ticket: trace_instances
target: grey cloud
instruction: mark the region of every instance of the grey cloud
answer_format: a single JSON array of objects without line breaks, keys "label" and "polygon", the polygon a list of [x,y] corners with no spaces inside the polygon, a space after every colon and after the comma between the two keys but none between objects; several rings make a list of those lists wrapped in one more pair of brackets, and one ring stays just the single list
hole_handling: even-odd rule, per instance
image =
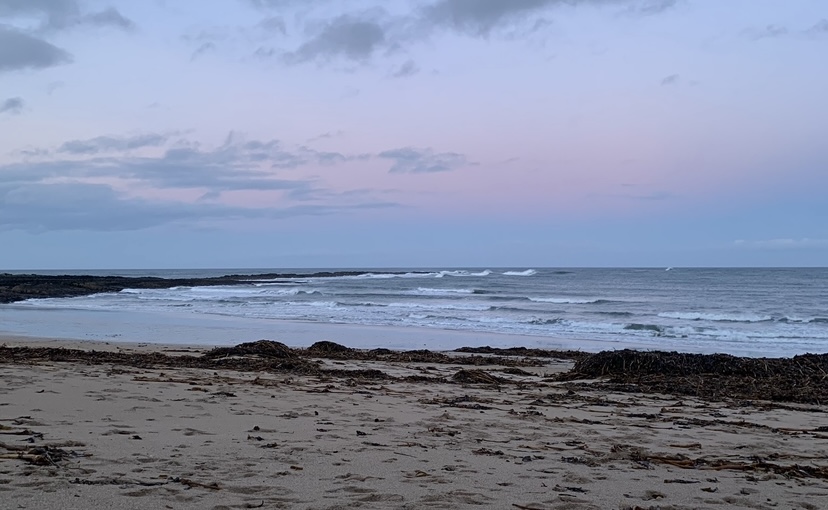
[{"label": "grey cloud", "polygon": [[437,24],[448,26],[456,30],[477,35],[485,35],[501,24],[520,19],[532,13],[563,2],[560,0],[441,0],[424,9],[423,15],[426,21]]},{"label": "grey cloud", "polygon": [[280,219],[299,216],[332,214],[350,209],[388,207],[394,204],[377,203],[337,206],[315,205],[302,205],[267,208],[245,208],[200,201],[192,203],[151,200],[124,197],[107,185],[82,183],[35,183],[14,187],[0,186],[0,229],[23,229],[31,231],[71,230],[118,231],[143,229],[173,223],[205,224],[210,222],[262,218]]},{"label": "grey cloud", "polygon": [[[193,149],[170,149],[163,156],[154,158],[134,158],[112,161],[102,161],[102,166],[92,171],[91,174],[114,175],[125,178],[141,180],[160,188],[203,188],[219,191],[258,190],[306,190],[311,187],[311,182],[303,180],[287,180],[273,178],[271,173],[256,168],[256,164],[265,160],[257,153],[242,154],[234,150],[200,151]],[[275,154],[272,160],[276,166],[292,165],[297,163],[289,156]]]},{"label": "grey cloud", "polygon": [[212,51],[216,51],[216,45],[212,42],[205,42],[198,47],[191,55],[191,61],[192,61],[205,54]]},{"label": "grey cloud", "polygon": [[135,26],[133,22],[125,17],[115,7],[109,7],[99,12],[83,13],[80,4],[77,0],[0,0],[0,17],[35,17],[41,19],[41,31],[61,30],[77,26],[105,27],[109,26],[126,30],[131,30]]},{"label": "grey cloud", "polygon": [[397,69],[393,72],[391,76],[395,78],[401,78],[417,74],[420,70],[419,66],[412,60],[407,60]]},{"label": "grey cloud", "polygon": [[79,24],[85,24],[98,27],[105,27],[109,26],[129,31],[135,28],[135,23],[131,20],[125,17],[115,8],[110,7],[102,11],[86,15],[79,19]]},{"label": "grey cloud", "polygon": [[[92,156],[86,159],[54,159],[47,161],[16,163],[0,167],[0,183],[38,182],[58,177],[78,179],[104,177],[140,181],[157,188],[190,189],[203,188],[215,192],[245,190],[283,190],[303,199],[311,199],[317,190],[311,180],[288,180],[275,178],[273,170],[295,168],[308,164],[334,164],[350,160],[365,159],[365,155],[349,156],[334,152],[324,152],[305,147],[287,151],[278,141],[245,141],[231,132],[223,145],[213,150],[201,150],[197,144],[168,148],[161,155],[140,157],[128,155],[130,150],[145,147],[160,147],[169,141],[168,135],[150,134],[127,137],[102,136],[87,140],[66,141],[53,153],[57,155]],[[41,159],[54,154],[49,151],[34,151],[28,155]]]},{"label": "grey cloud", "polygon": [[378,155],[380,158],[394,160],[389,172],[393,173],[431,173],[449,171],[468,165],[468,160],[464,155],[452,152],[435,153],[430,149],[424,149],[405,147],[382,152]]},{"label": "grey cloud", "polygon": [[679,0],[439,0],[421,10],[424,23],[447,27],[459,32],[477,36],[487,36],[496,29],[504,28],[522,22],[534,20],[533,30],[548,23],[545,19],[537,19],[536,15],[555,7],[587,5],[610,5],[627,6],[627,14],[649,15],[661,13],[677,5]]},{"label": "grey cloud", "polygon": [[379,22],[371,20],[358,18],[350,15],[342,15],[325,24],[319,32],[293,52],[286,54],[286,60],[290,63],[298,63],[316,60],[326,61],[338,57],[343,57],[355,61],[362,61],[366,60],[387,43],[385,29]]},{"label": "grey cloud", "polygon": [[141,229],[191,218],[204,218],[223,216],[231,212],[212,205],[198,205],[152,202],[144,200],[123,198],[109,186],[97,184],[69,183],[52,184],[32,183],[12,188],[0,187],[0,227],[34,231],[55,230],[100,230],[104,231]]},{"label": "grey cloud", "polygon": [[822,19],[806,31],[807,33],[812,34],[828,34],[828,19]]},{"label": "grey cloud", "polygon": [[263,19],[258,25],[258,26],[268,32],[273,33],[278,33],[284,36],[287,32],[286,25],[283,18],[277,16],[273,16]]},{"label": "grey cloud", "polygon": [[0,103],[0,114],[4,114],[3,113],[15,115],[21,113],[24,105],[24,101],[19,97],[13,97],[7,99]]},{"label": "grey cloud", "polygon": [[[292,168],[309,163],[326,164],[370,157],[366,155],[350,156],[303,147],[287,150],[276,140],[246,140],[232,132],[223,145],[213,149],[201,149],[198,144],[182,140],[154,157],[138,157],[128,154],[131,148],[155,146],[168,142],[168,136],[155,134],[126,137],[105,136],[66,142],[56,150],[31,153],[36,160],[0,165],[0,229],[55,230],[78,229],[111,231],[147,228],[163,224],[184,222],[196,224],[243,219],[277,219],[311,215],[341,214],[351,210],[398,207],[394,202],[372,200],[363,194],[355,196],[326,189],[313,179],[280,179],[273,168]],[[142,189],[169,190],[173,189],[203,190],[202,198],[193,203],[165,200],[154,200],[126,197],[111,186],[97,183],[102,180],[135,183]],[[255,208],[228,206],[217,201],[226,192],[247,190],[281,191],[284,205]]]},{"label": "grey cloud", "polygon": [[190,149],[173,149],[158,157],[98,157],[80,161],[72,160],[60,160],[30,163],[17,163],[0,167],[0,184],[42,183],[55,178],[73,179],[108,178],[134,180],[159,189],[195,189],[202,188],[217,192],[247,190],[306,190],[311,187],[311,181],[274,179],[271,174],[231,160],[224,155]]},{"label": "grey cloud", "polygon": [[[680,0],[435,0],[404,15],[389,15],[381,6],[365,12],[352,12],[305,25],[307,39],[291,52],[261,44],[254,54],[262,59],[281,55],[286,63],[293,64],[315,61],[325,63],[339,59],[362,63],[368,62],[373,57],[404,49],[406,44],[427,39],[440,30],[450,30],[475,36],[487,36],[500,29],[506,38],[536,32],[551,23],[543,14],[557,7],[588,5],[613,5],[628,8],[627,12],[638,15],[658,14],[678,4]],[[320,14],[321,10],[314,7],[326,4],[324,0],[244,0],[250,5],[269,13],[268,9],[302,8],[294,19],[298,23],[310,13]],[[283,17],[263,19],[262,24],[271,24],[273,33],[288,33]],[[416,65],[409,61],[390,75],[397,77],[407,76],[417,71]]]},{"label": "grey cloud", "polygon": [[660,14],[674,7],[678,4],[678,0],[651,0],[638,4],[633,4],[628,12],[645,16],[650,15],[655,15]]},{"label": "grey cloud", "polygon": [[353,210],[398,207],[397,203],[378,201],[357,203],[329,204],[301,204],[282,207],[250,208],[224,205],[203,200],[192,203],[152,200],[125,197],[107,185],[83,183],[28,183],[17,186],[0,185],[0,229],[22,229],[30,231],[70,230],[114,231],[135,230],[176,223],[199,224],[249,219],[282,219],[301,216],[341,214]]},{"label": "grey cloud", "polygon": [[78,4],[76,0],[0,0],[0,17],[20,17],[31,16],[42,17],[45,19],[44,24],[48,25],[55,24],[63,24],[67,19],[78,16],[80,11]]},{"label": "grey cloud", "polygon": [[677,74],[673,74],[663,78],[661,81],[661,85],[663,86],[667,86],[674,85],[678,84],[680,77],[681,76]]},{"label": "grey cloud", "polygon": [[159,146],[165,144],[168,140],[168,136],[157,134],[145,134],[128,137],[117,137],[103,136],[85,140],[74,140],[63,143],[56,151],[60,153],[66,153],[80,155],[96,154],[104,152],[125,151],[150,146]]},{"label": "grey cloud", "polygon": [[326,139],[330,139],[335,137],[339,137],[344,135],[344,131],[341,130],[333,131],[326,132],[311,138],[306,141],[311,142]]},{"label": "grey cloud", "polygon": [[246,3],[262,10],[273,9],[280,9],[295,6],[300,6],[305,7],[316,4],[320,4],[333,1],[334,0],[242,0]]},{"label": "grey cloud", "polygon": [[744,34],[748,37],[754,40],[781,37],[789,34],[788,29],[782,26],[771,24],[761,28],[751,28],[744,31]]},{"label": "grey cloud", "polygon": [[255,7],[263,9],[283,7],[292,3],[292,0],[246,0],[246,2]]},{"label": "grey cloud", "polygon": [[27,69],[42,69],[70,62],[72,58],[67,52],[43,40],[24,33],[8,26],[0,25],[0,72]]}]

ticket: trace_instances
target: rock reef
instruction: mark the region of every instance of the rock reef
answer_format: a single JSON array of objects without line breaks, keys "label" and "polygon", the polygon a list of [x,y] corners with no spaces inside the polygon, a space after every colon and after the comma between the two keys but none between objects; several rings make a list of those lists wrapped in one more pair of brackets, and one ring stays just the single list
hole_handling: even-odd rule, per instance
[{"label": "rock reef", "polygon": [[0,273],[0,303],[7,303],[35,298],[47,298],[74,297],[100,293],[117,292],[128,288],[135,289],[162,289],[180,286],[207,286],[247,284],[252,280],[272,280],[301,278],[355,276],[367,274],[363,271],[340,271],[336,272],[296,273],[272,273],[249,275],[231,275],[203,278],[173,278],[72,275],[12,274],[8,273]]}]

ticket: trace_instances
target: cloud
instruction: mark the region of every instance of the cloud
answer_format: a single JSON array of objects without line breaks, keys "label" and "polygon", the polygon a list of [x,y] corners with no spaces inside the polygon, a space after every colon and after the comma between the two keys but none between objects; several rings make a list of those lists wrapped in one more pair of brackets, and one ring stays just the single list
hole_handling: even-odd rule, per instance
[{"label": "cloud", "polygon": [[678,4],[678,0],[649,0],[641,3],[632,5],[629,9],[628,12],[632,14],[636,14],[646,16],[660,14],[674,7]]},{"label": "cloud", "polygon": [[16,18],[25,17],[39,17],[44,18],[44,22],[49,23],[59,23],[66,19],[79,15],[80,10],[76,0],[2,0],[0,3],[0,17]]},{"label": "cloud", "polygon": [[205,42],[198,47],[191,55],[191,61],[195,60],[199,57],[205,54],[216,50],[216,45],[212,42]]},{"label": "cloud", "polygon": [[35,18],[40,21],[39,31],[53,31],[62,30],[79,26],[104,27],[112,27],[127,30],[134,29],[135,23],[125,17],[114,7],[110,7],[98,12],[84,13],[78,0],[0,0],[0,18],[27,19]]},{"label": "cloud", "polygon": [[680,77],[681,76],[677,74],[673,74],[663,78],[661,81],[661,85],[663,86],[667,86],[674,85],[678,84]]},{"label": "cloud", "polygon": [[454,170],[470,164],[464,155],[452,152],[435,153],[430,149],[422,149],[406,147],[381,152],[378,156],[385,159],[392,159],[393,163],[389,171],[391,173],[429,173],[442,172]]},{"label": "cloud", "polygon": [[[427,40],[435,34],[446,30],[477,37],[487,37],[496,31],[501,31],[505,37],[514,38],[520,31],[527,34],[539,31],[551,22],[543,15],[555,8],[585,5],[602,6],[606,5],[627,6],[628,12],[640,15],[660,13],[678,4],[680,0],[433,0],[404,13],[396,12],[390,14],[382,6],[367,10],[324,15],[320,5],[328,11],[343,4],[327,0],[242,0],[270,16],[274,9],[281,15],[276,18],[264,17],[259,27],[273,35],[284,35],[292,31],[286,25],[286,20],[296,22],[306,35],[305,40],[291,51],[284,51],[266,44],[260,45],[254,54],[262,59],[280,55],[288,65],[308,62],[327,63],[343,60],[365,64],[373,58],[404,50],[407,45]],[[389,75],[393,77],[409,76],[419,70],[410,59]],[[323,17],[308,23],[303,22],[310,14]],[[285,11],[291,8],[297,9],[293,17],[286,16]]]},{"label": "cloud", "polygon": [[342,15],[324,24],[320,31],[294,51],[286,55],[286,61],[290,63],[300,63],[315,60],[326,61],[341,57],[354,61],[366,61],[379,49],[387,44],[385,28],[378,21],[356,17],[349,15]]},{"label": "cloud", "polygon": [[744,34],[752,40],[757,40],[769,38],[776,38],[784,36],[789,33],[788,29],[782,26],[771,24],[758,28],[750,28],[744,31]]},{"label": "cloud", "polygon": [[439,0],[423,8],[421,14],[423,23],[446,27],[458,32],[476,36],[489,36],[494,30],[510,27],[523,22],[530,22],[532,27],[546,24],[537,15],[556,7],[588,5],[628,5],[627,13],[642,15],[659,14],[677,5],[678,0]]},{"label": "cloud", "polygon": [[750,28],[745,30],[743,34],[753,40],[784,37],[790,35],[819,36],[828,34],[828,19],[822,19],[810,27],[803,30],[797,30],[793,33],[787,28],[783,26],[771,24],[760,28]]},{"label": "cloud", "polygon": [[114,191],[110,186],[99,184],[77,183],[31,183],[11,188],[0,186],[0,228],[11,229],[23,229],[32,231],[81,229],[107,231],[141,229],[191,218],[207,218],[224,216],[233,213],[216,205],[168,203],[126,198]]},{"label": "cloud", "polygon": [[0,103],[0,114],[5,114],[3,113],[14,115],[21,113],[24,105],[24,101],[19,97],[11,97]]},{"label": "cloud", "polygon": [[560,0],[512,0],[508,1],[490,0],[441,0],[423,9],[423,17],[425,21],[440,25],[447,26],[455,30],[475,35],[486,35],[498,26],[515,22],[526,18],[531,14],[560,3]]},{"label": "cloud", "polygon": [[276,220],[302,216],[314,216],[338,214],[361,209],[381,209],[397,206],[390,202],[367,202],[355,204],[304,204],[263,208],[248,208],[201,201],[190,203],[125,197],[107,185],[84,183],[36,183],[14,187],[0,186],[0,229],[20,229],[37,232],[63,230],[119,231],[137,230],[170,224],[200,224],[255,219],[271,219]]},{"label": "cloud", "polygon": [[125,17],[115,8],[110,7],[102,11],[86,15],[78,19],[78,24],[99,27],[110,27],[119,28],[126,31],[134,30],[136,24],[131,20]]},{"label": "cloud", "polygon": [[67,52],[43,40],[24,33],[8,26],[0,25],[0,72],[28,69],[41,69],[71,62],[72,58]]},{"label": "cloud", "polygon": [[[339,214],[354,210],[396,207],[395,203],[327,189],[315,178],[287,179],[279,175],[279,170],[309,164],[330,164],[368,156],[348,156],[333,152],[321,152],[305,147],[286,149],[277,141],[247,140],[232,132],[223,144],[211,149],[204,149],[196,142],[179,141],[172,148],[163,147],[169,141],[166,135],[150,134],[127,137],[102,136],[86,140],[67,141],[55,149],[30,154],[35,159],[0,166],[0,228],[15,228],[35,231],[77,229],[110,231],[140,229],[164,224],[185,222],[195,224],[256,218],[274,220],[298,216]],[[224,193],[241,191],[274,192],[271,204],[254,207],[228,205],[222,201]],[[130,150],[146,147],[154,156],[133,156]],[[147,199],[155,196],[184,196],[190,199]],[[127,195],[117,190],[141,190],[140,197]]]},{"label": "cloud", "polygon": [[[312,199],[317,190],[312,180],[293,180],[276,178],[275,170],[291,169],[310,164],[327,165],[353,160],[366,159],[365,155],[349,156],[335,152],[324,152],[305,147],[286,149],[277,141],[244,140],[241,136],[231,133],[222,145],[213,149],[201,149],[199,144],[185,141],[171,148],[162,148],[169,140],[169,135],[147,134],[125,137],[102,136],[86,140],[67,141],[54,150],[37,149],[24,155],[40,159],[0,166],[0,183],[50,182],[56,179],[88,180],[93,179],[124,180],[157,189],[199,189],[216,192],[247,190],[283,190],[303,199]],[[152,156],[135,156],[130,151],[140,148],[161,148],[162,152]]]},{"label": "cloud", "polygon": [[145,134],[128,137],[120,137],[102,136],[86,140],[78,140],[68,141],[62,144],[57,150],[57,152],[81,155],[97,154],[102,152],[125,151],[146,147],[160,146],[166,143],[169,137],[165,135],[155,134]]},{"label": "cloud", "polygon": [[420,70],[419,66],[412,60],[407,60],[397,69],[391,74],[392,77],[397,78],[401,78],[411,76],[418,73]]},{"label": "cloud", "polygon": [[278,16],[272,16],[264,19],[257,25],[264,30],[269,33],[275,33],[283,35],[286,35],[287,31],[287,28],[283,18]]},{"label": "cloud", "polygon": [[828,19],[822,19],[806,31],[806,33],[815,35],[820,34],[828,34]]}]

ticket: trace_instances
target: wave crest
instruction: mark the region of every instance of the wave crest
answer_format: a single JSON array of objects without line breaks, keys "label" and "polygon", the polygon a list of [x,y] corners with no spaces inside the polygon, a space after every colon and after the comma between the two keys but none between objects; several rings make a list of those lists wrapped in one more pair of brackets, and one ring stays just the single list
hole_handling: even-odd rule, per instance
[{"label": "wave crest", "polygon": [[729,314],[725,313],[721,314],[713,313],[691,312],[665,312],[657,314],[659,317],[672,319],[685,320],[695,320],[721,322],[744,322],[749,323],[771,321],[772,317],[766,315],[746,314],[741,314],[735,313]]},{"label": "wave crest", "polygon": [[524,271],[507,271],[503,273],[503,275],[508,276],[532,276],[538,273],[537,272],[537,271],[533,269],[528,269]]}]

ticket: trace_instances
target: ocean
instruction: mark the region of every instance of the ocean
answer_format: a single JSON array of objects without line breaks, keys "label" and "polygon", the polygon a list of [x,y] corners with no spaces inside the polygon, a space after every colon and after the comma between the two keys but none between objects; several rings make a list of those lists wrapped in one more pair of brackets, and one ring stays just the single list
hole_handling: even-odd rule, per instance
[{"label": "ocean", "polygon": [[[206,287],[180,287],[158,290],[132,290],[74,298],[38,299],[0,306],[0,333],[50,337],[224,344],[276,335],[288,345],[302,345],[324,338],[356,347],[426,348],[441,349],[470,345],[486,345],[595,350],[633,348],[775,357],[828,352],[828,268],[654,268],[632,269],[473,268],[441,270],[430,269],[366,270],[359,276],[262,280],[252,278],[245,285]],[[71,271],[75,274],[113,274],[129,276],[195,277],[276,272],[310,274],[324,269],[215,269],[195,270]],[[41,273],[62,274],[67,270]]]}]

